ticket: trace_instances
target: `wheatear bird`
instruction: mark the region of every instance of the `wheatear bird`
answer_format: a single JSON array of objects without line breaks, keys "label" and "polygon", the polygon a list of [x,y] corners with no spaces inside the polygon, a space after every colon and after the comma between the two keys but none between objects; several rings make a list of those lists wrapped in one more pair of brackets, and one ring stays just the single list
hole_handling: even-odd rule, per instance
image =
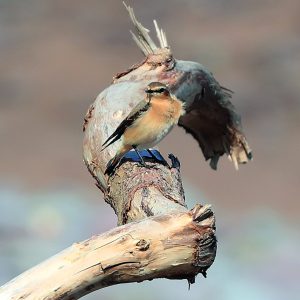
[{"label": "wheatear bird", "polygon": [[102,146],[106,146],[102,150],[121,138],[121,145],[113,159],[109,163],[105,172],[105,174],[112,172],[119,162],[125,153],[132,149],[136,151],[144,167],[145,163],[138,150],[148,149],[153,147],[159,143],[170,131],[178,122],[179,119],[185,112],[182,102],[169,92],[167,86],[159,82],[152,82],[147,87],[145,91],[146,95],[145,99],[140,102],[121,123],[110,137],[106,140]]}]

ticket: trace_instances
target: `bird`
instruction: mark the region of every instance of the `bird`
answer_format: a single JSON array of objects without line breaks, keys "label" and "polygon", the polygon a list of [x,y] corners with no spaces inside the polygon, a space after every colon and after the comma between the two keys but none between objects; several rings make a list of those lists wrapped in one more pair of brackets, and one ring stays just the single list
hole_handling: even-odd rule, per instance
[{"label": "bird", "polygon": [[223,155],[227,155],[232,162],[236,170],[239,170],[239,165],[247,163],[253,159],[252,151],[243,130],[242,126],[241,117],[232,103],[231,99],[233,95],[233,91],[219,84],[212,73],[205,67],[197,62],[176,59],[172,52],[172,48],[168,42],[165,31],[159,27],[155,20],[154,23],[157,36],[160,45],[158,46],[151,37],[148,31],[136,17],[132,7],[125,5],[136,32],[131,32],[133,39],[144,55],[143,61],[135,64],[125,71],[118,73],[114,78],[114,84],[122,83],[127,85],[127,95],[133,96],[128,91],[132,88],[132,92],[136,94],[137,88],[137,82],[142,88],[148,81],[149,72],[147,71],[151,66],[151,76],[155,76],[168,85],[169,89],[177,98],[186,103],[185,108],[186,113],[178,120],[178,126],[181,127],[197,141],[206,161],[208,161],[212,170],[217,170],[219,160]]},{"label": "bird", "polygon": [[167,86],[160,82],[152,82],[145,88],[145,98],[136,105],[125,119],[120,124],[117,128],[107,139],[103,144],[101,151],[102,151],[112,144],[121,139],[121,144],[112,160],[108,164],[105,171],[105,174],[111,174],[119,163],[123,156],[129,151],[134,149],[139,157],[141,165],[148,167],[147,166],[144,161],[138,150],[147,150],[151,153],[148,149],[157,145],[172,129],[178,122],[179,118],[185,113],[184,104],[183,102],[177,99],[175,95],[171,94]]}]

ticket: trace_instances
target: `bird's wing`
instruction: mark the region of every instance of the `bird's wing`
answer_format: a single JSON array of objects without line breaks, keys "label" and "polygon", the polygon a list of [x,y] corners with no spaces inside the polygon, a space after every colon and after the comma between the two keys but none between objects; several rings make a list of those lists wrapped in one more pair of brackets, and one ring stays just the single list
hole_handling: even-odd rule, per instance
[{"label": "bird's wing", "polygon": [[217,169],[217,164],[220,156],[222,156],[225,152],[238,170],[238,164],[245,163],[252,158],[251,150],[242,131],[240,117],[236,112],[230,101],[232,91],[222,87],[216,81],[212,84],[211,82],[207,83],[203,82],[203,87],[202,91],[192,105],[187,108],[187,113],[179,119],[178,125],[181,126],[197,140],[206,160],[210,159],[210,165],[213,169]]},{"label": "bird's wing", "polygon": [[132,110],[129,114],[120,124],[110,137],[109,136],[102,146],[106,146],[105,147],[101,149],[103,150],[107,147],[112,144],[116,141],[121,138],[127,127],[131,126],[135,120],[141,116],[141,114],[142,114],[148,110],[150,106],[150,103],[144,100],[143,100],[137,104]]}]

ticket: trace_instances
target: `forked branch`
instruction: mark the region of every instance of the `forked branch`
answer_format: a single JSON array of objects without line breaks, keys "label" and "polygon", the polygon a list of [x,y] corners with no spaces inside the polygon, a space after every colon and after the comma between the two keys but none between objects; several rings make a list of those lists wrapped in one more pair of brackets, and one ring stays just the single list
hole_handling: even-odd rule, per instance
[{"label": "forked branch", "polygon": [[[130,31],[134,40],[140,49],[141,49],[145,56],[149,55],[150,54],[154,54],[158,48],[151,38],[149,34],[149,30],[142,25],[137,19],[134,13],[133,8],[129,6],[124,2],[123,3],[127,10],[129,14],[131,20],[134,26],[137,33],[137,35],[131,31]],[[167,48],[169,47],[166,36],[165,32],[160,28],[159,27],[156,20],[153,20],[156,31],[156,34],[160,44],[160,48]]]}]

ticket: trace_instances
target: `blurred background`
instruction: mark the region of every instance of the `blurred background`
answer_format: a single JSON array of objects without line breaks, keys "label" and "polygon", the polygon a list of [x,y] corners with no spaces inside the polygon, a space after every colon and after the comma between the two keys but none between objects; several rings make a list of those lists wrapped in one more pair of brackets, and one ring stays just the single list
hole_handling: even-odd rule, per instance
[{"label": "blurred background", "polygon": [[[137,284],[118,285],[86,295],[85,300],[108,299],[177,299],[256,300],[299,299],[300,261],[299,215],[300,203],[299,151],[300,105],[299,89],[300,67],[300,0],[264,0],[242,1],[236,0],[128,1],[143,24],[153,31],[152,18],[157,19],[166,32],[175,57],[179,59],[198,61],[210,69],[221,84],[235,91],[233,102],[242,116],[244,129],[254,153],[254,161],[236,171],[226,158],[221,159],[217,173],[205,162],[196,142],[178,127],[162,143],[160,149],[165,154],[172,152],[181,159],[183,180],[189,208],[199,202],[212,204],[217,218],[218,251],[216,261],[209,270],[207,279],[199,276],[189,292],[187,281],[156,280]],[[111,209],[106,205],[82,161],[82,122],[88,107],[96,97],[111,81],[114,75],[142,59],[142,55],[130,37],[131,22],[121,1],[81,0],[0,0],[0,285],[70,245],[116,226],[116,217]]]}]

